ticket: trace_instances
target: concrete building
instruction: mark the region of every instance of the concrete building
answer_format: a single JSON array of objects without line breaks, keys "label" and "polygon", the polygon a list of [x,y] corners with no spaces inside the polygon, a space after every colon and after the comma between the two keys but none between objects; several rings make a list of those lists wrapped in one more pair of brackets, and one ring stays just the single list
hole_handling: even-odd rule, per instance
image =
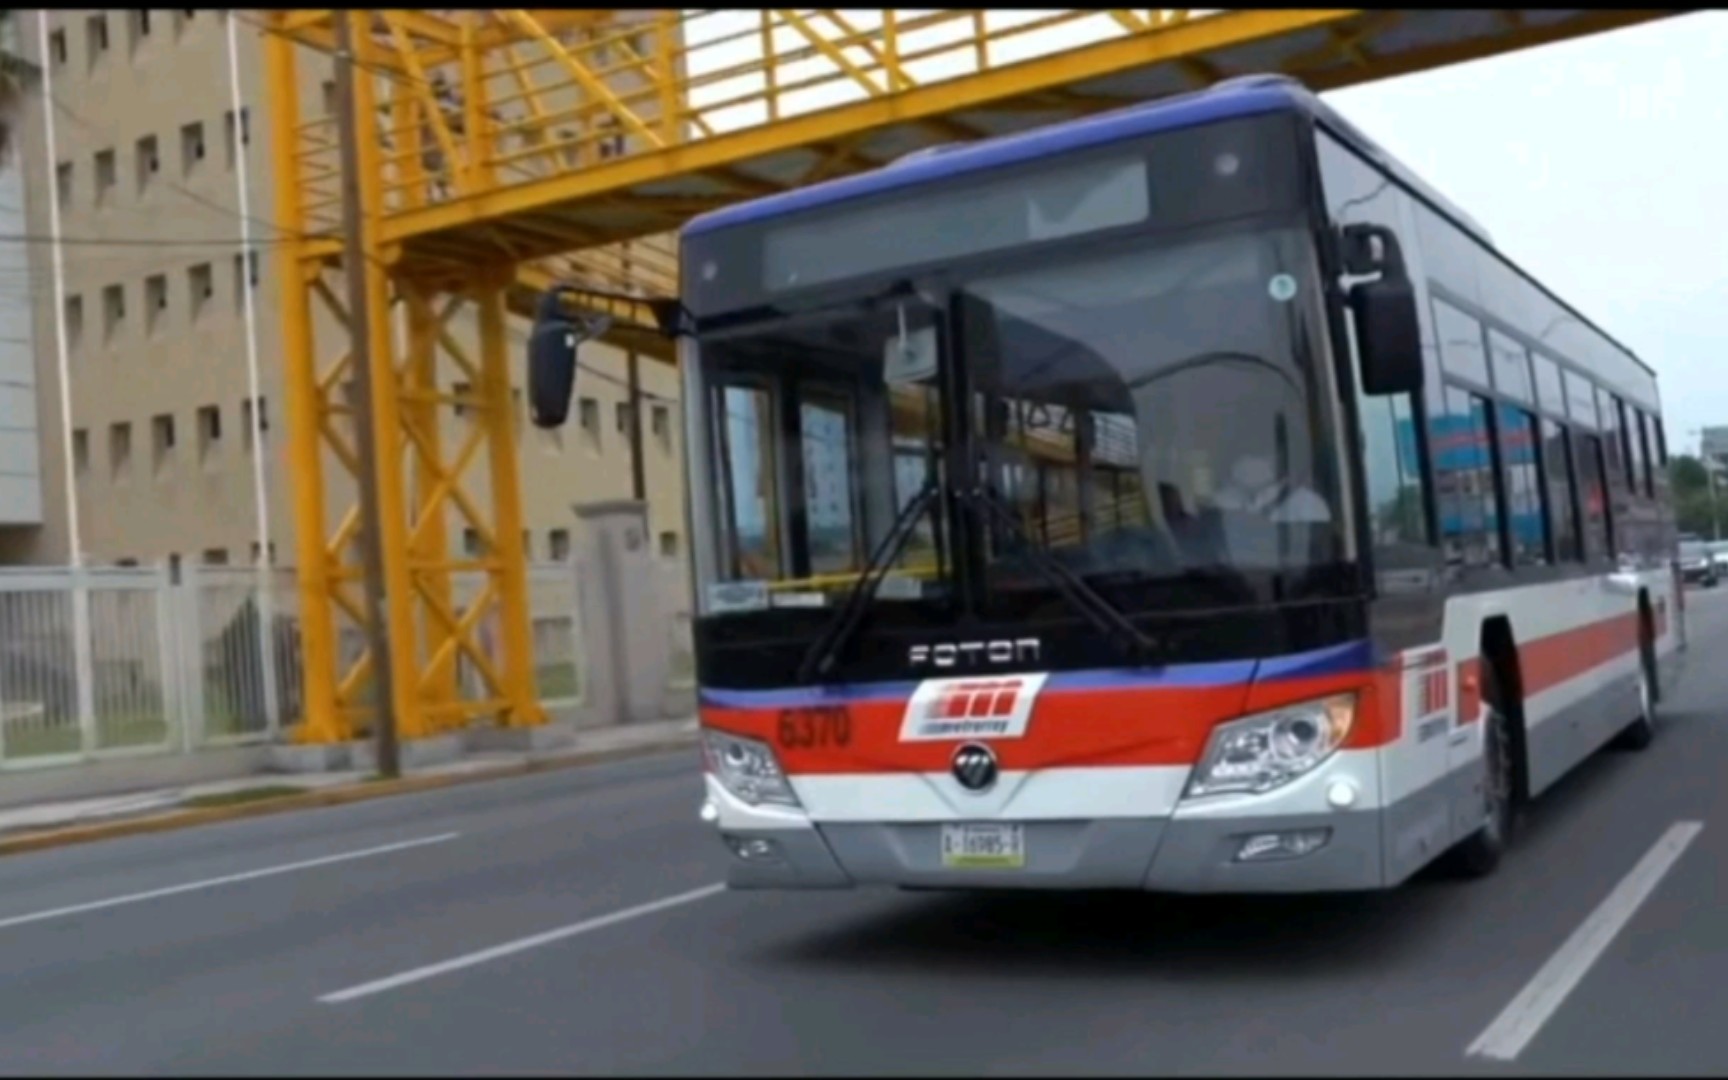
[{"label": "concrete building", "polygon": [[[43,484],[34,331],[31,306],[32,282],[28,248],[23,242],[0,243],[0,548],[39,529],[43,520]],[[0,163],[0,235],[21,236],[28,232],[21,150],[15,136],[6,156]],[[12,14],[0,20],[0,50],[19,55],[19,20]]]},{"label": "concrete building", "polygon": [[[49,68],[54,152],[40,98],[26,103],[14,169],[0,175],[0,232],[49,237],[51,185],[60,202],[65,302],[56,310],[51,244],[35,241],[13,252],[0,244],[0,322],[0,564],[69,562],[57,353],[57,317],[64,321],[71,399],[71,451],[85,556],[93,563],[294,561],[292,490],[283,453],[281,323],[269,142],[260,30],[255,17],[221,11],[56,10],[48,12],[49,55],[39,58],[37,12],[19,12],[22,53]],[[562,559],[571,551],[572,502],[629,497],[631,490],[625,357],[598,344],[587,351],[571,427],[553,436],[532,429],[520,411],[521,479],[532,559]],[[652,526],[663,555],[682,556],[685,543],[676,373],[644,359],[640,410]],[[329,58],[301,49],[302,101],[318,101],[333,85]],[[264,454],[270,536],[260,545],[255,515],[255,454]],[[228,18],[236,16],[242,107],[231,108]],[[242,157],[249,177],[250,246],[243,245],[237,178]],[[353,501],[351,485],[331,483],[327,530]],[[249,329],[258,350],[262,392],[253,401],[247,367]],[[478,539],[453,516],[449,531],[453,548],[472,550]],[[489,502],[484,468],[470,472],[466,487],[481,506]],[[450,407],[445,445],[454,446],[463,421]],[[251,443],[253,409],[265,427],[261,448]],[[325,344],[340,340],[329,319],[316,330]],[[243,316],[247,290],[254,300],[255,327]],[[23,210],[22,224],[4,216],[13,205]],[[527,328],[518,322],[511,329],[519,345]],[[472,322],[454,332],[473,341]]]},{"label": "concrete building", "polygon": [[1704,427],[1700,433],[1700,456],[1707,464],[1711,464],[1718,468],[1728,467],[1728,426]]}]

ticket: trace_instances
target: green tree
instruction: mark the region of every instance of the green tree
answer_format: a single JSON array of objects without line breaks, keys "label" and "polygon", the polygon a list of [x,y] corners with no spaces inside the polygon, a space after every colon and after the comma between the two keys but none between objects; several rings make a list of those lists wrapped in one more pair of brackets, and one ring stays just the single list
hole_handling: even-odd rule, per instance
[{"label": "green tree", "polygon": [[[1677,495],[1675,499],[1676,522],[1679,530],[1684,533],[1691,533],[1702,538],[1715,538],[1716,513],[1708,490],[1696,490]],[[1724,525],[1728,527],[1728,515],[1724,515]],[[1728,506],[1719,508],[1728,512]]]},{"label": "green tree", "polygon": [[1708,493],[1709,477],[1701,459],[1691,455],[1680,454],[1672,456],[1669,466],[1671,487],[1676,498],[1695,493]]}]

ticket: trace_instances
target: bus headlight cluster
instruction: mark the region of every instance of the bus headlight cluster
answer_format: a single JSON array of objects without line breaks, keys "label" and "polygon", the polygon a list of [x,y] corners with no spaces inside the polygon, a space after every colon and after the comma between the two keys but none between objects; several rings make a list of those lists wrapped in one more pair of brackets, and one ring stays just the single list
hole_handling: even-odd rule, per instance
[{"label": "bus headlight cluster", "polygon": [[1353,727],[1357,704],[1355,694],[1342,694],[1224,723],[1215,729],[1187,786],[1186,797],[1226,794],[1258,794],[1273,790],[1313,770],[1338,749]]},{"label": "bus headlight cluster", "polygon": [[709,729],[703,733],[705,755],[708,769],[725,789],[749,805],[772,803],[796,807],[799,802],[771,747],[765,742]]}]

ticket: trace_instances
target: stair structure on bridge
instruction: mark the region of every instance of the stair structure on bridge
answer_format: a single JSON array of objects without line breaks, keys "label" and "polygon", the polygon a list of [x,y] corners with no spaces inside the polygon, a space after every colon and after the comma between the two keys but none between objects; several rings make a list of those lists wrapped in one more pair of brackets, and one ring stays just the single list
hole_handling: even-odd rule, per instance
[{"label": "stair structure on bridge", "polygon": [[[339,632],[363,627],[357,505],[331,506],[358,468],[349,398],[340,171],[333,96],[306,76],[336,52],[336,18],[351,18],[356,73],[366,276],[391,670],[384,674],[404,738],[426,737],[489,715],[514,728],[538,724],[514,429],[522,420],[509,372],[521,349],[508,337],[508,314],[529,314],[548,284],[573,283],[572,303],[614,316],[610,337],[623,348],[671,362],[643,299],[676,293],[674,230],[694,215],[729,203],[875,167],[924,147],[1003,134],[1257,73],[1282,72],[1324,91],[1578,37],[1673,14],[1667,11],[897,11],[789,9],[756,11],[264,11],[277,220],[294,240],[281,246],[290,461],[295,489],[306,682],[303,740],[344,742],[367,724],[371,657],[340,663]],[[452,509],[483,538],[480,557],[453,559],[448,533]],[[444,446],[438,414],[459,403],[468,421],[464,436]],[[458,604],[452,581],[459,575],[484,576],[479,595]],[[471,498],[463,481],[477,470],[490,472],[488,499]],[[465,347],[451,327],[460,316],[477,323],[478,348]],[[459,658],[480,674],[478,695],[457,675]],[[444,385],[473,387],[460,402]]]}]

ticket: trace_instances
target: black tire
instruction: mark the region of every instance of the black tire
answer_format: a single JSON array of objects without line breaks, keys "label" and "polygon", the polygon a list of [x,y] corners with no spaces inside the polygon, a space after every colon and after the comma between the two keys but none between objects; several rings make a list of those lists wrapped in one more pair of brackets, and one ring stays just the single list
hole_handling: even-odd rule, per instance
[{"label": "black tire", "polygon": [[[1490,677],[1484,676],[1484,737],[1483,824],[1448,852],[1445,858],[1446,867],[1453,875],[1469,879],[1485,878],[1496,870],[1510,847],[1517,820],[1517,790],[1511,722],[1493,692]],[[1480,666],[1485,673],[1491,670],[1485,657]]]},{"label": "black tire", "polygon": [[1660,724],[1660,693],[1653,646],[1647,634],[1642,634],[1640,649],[1640,714],[1615,740],[1615,747],[1636,752],[1648,749],[1654,741]]}]

